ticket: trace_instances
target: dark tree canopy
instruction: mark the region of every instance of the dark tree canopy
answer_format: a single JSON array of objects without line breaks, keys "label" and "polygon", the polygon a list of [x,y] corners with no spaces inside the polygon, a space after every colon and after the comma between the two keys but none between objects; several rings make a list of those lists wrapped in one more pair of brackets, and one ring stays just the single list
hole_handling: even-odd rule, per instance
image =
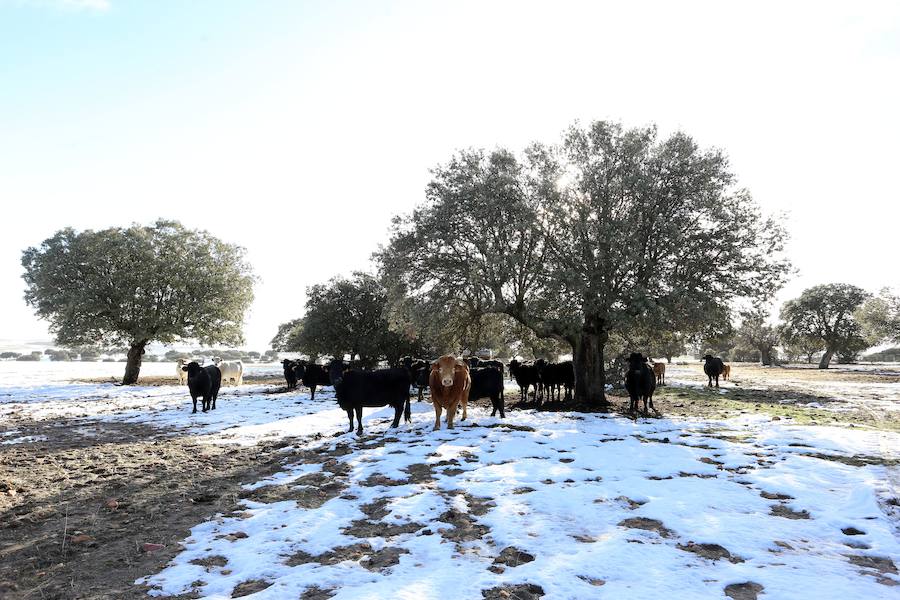
[{"label": "dark tree canopy", "polygon": [[847,284],[826,284],[812,287],[804,291],[800,297],[786,302],[781,309],[781,318],[784,322],[783,331],[787,343],[802,338],[818,338],[825,350],[819,364],[819,368],[827,368],[835,354],[839,355],[843,361],[851,360],[868,345],[864,339],[861,326],[853,316],[870,295],[860,288]]},{"label": "dark tree canopy", "polygon": [[354,273],[350,279],[334,278],[325,284],[319,284],[307,288],[306,314],[302,317],[281,325],[273,343],[277,349],[299,352],[315,357],[326,355],[341,358],[347,355],[366,366],[372,366],[382,359],[395,364],[403,355],[420,353],[420,347],[408,337],[390,329],[387,317],[387,294],[377,279],[367,273]]},{"label": "dark tree canopy", "polygon": [[107,344],[129,346],[124,384],[137,382],[143,350],[150,341],[170,343],[182,340],[194,340],[204,343],[240,344],[244,314],[253,299],[252,285],[254,278],[242,248],[224,242],[206,232],[186,229],[179,222],[159,220],[153,225],[79,232],[67,227],[37,246],[23,251],[24,278],[27,285],[25,299],[41,318],[48,320],[58,343],[67,346]]},{"label": "dark tree canopy", "polygon": [[660,140],[654,127],[627,130],[615,123],[595,122],[588,127],[572,126],[557,147],[534,144],[519,156],[507,150],[465,150],[434,169],[424,203],[409,216],[395,218],[390,243],[379,255],[384,280],[397,283],[394,296],[437,307],[465,306],[479,313],[506,313],[541,336],[566,341],[575,352],[577,401],[604,402],[604,346],[611,332],[641,328],[693,332],[705,326],[711,314],[727,313],[731,302],[741,296],[767,297],[781,285],[790,267],[780,256],[786,235],[779,222],[763,217],[747,191],[736,188],[724,154],[716,150],[704,150],[682,132]]}]

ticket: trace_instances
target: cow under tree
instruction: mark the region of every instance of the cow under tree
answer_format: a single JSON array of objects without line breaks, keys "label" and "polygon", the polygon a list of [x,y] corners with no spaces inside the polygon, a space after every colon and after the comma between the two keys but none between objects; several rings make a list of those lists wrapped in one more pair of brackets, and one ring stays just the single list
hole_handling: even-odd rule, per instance
[{"label": "cow under tree", "polygon": [[289,390],[294,390],[297,386],[298,379],[295,371],[295,361],[288,359],[282,360],[284,375]]},{"label": "cow under tree", "polygon": [[512,359],[508,365],[510,373],[515,380],[520,389],[520,402],[526,401],[529,387],[535,386],[535,393],[537,392],[538,378],[537,368],[533,365],[519,362],[517,359]]},{"label": "cow under tree", "polygon": [[707,354],[701,360],[705,362],[704,367],[704,371],[709,379],[708,387],[713,387],[713,379],[715,379],[715,387],[719,388],[719,378],[724,370],[724,363],[720,358]]},{"label": "cow under tree", "polygon": [[316,388],[320,386],[332,385],[332,379],[330,375],[330,368],[313,363],[308,363],[305,361],[297,361],[295,364],[295,374],[305,387],[310,388],[311,395],[310,399],[314,401]]},{"label": "cow under tree", "polygon": [[410,372],[404,368],[398,368],[364,371],[354,368],[341,360],[334,360],[329,364],[327,372],[334,387],[336,398],[340,407],[347,412],[350,426],[348,432],[352,432],[354,428],[354,412],[357,420],[357,435],[363,435],[362,407],[381,407],[389,405],[394,408],[395,414],[391,427],[397,428],[402,414],[407,422],[411,422],[411,414],[409,393],[410,387]]},{"label": "cow under tree", "polygon": [[221,384],[221,371],[215,364],[202,367],[196,362],[191,362],[181,368],[187,373],[187,383],[193,403],[193,413],[197,413],[197,398],[202,397],[202,411],[215,410],[217,397]]},{"label": "cow under tree", "polygon": [[432,364],[429,382],[432,403],[435,411],[435,421],[434,430],[440,430],[441,409],[446,409],[446,418],[448,430],[454,428],[453,422],[458,406],[462,404],[462,420],[467,419],[467,405],[471,381],[469,367],[466,362],[451,355],[443,355]]},{"label": "cow under tree", "polygon": [[637,412],[639,399],[643,401],[644,409],[644,414],[648,414],[649,408],[653,408],[652,396],[656,388],[656,378],[653,371],[647,363],[648,359],[640,353],[632,352],[626,360],[627,369],[625,377],[625,386],[629,396],[629,412]]},{"label": "cow under tree", "polygon": [[493,410],[491,414],[492,418],[499,411],[501,418],[505,418],[505,410],[503,392],[503,378],[501,373],[498,369],[491,367],[470,369],[470,376],[471,382],[468,394],[468,402],[474,402],[481,398],[488,397],[491,401]]}]

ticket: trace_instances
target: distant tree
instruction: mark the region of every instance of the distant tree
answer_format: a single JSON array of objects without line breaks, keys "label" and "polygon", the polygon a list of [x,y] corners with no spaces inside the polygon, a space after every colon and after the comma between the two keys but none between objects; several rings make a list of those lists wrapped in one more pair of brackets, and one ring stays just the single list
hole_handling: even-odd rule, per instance
[{"label": "distant tree", "polygon": [[261,357],[261,353],[256,351],[250,351],[246,353],[249,359],[257,360]]},{"label": "distant tree", "polygon": [[146,355],[145,353],[144,360],[144,361],[149,362],[160,362],[160,357],[157,355]]},{"label": "distant tree", "polygon": [[268,350],[263,353],[262,360],[264,362],[276,362],[279,357],[277,350]]},{"label": "distant tree", "polygon": [[586,127],[573,125],[557,148],[534,144],[519,157],[507,150],[464,151],[433,170],[425,201],[408,216],[395,218],[389,245],[378,254],[383,280],[395,285],[390,297],[445,308],[467,303],[480,313],[508,314],[540,336],[566,342],[574,353],[577,403],[605,403],[605,349],[611,333],[630,329],[637,324],[668,331],[697,331],[709,315],[743,296],[765,297],[780,286],[789,268],[781,253],[786,234],[778,221],[764,218],[746,190],[736,189],[724,155],[721,151],[700,149],[690,137],[680,132],[660,141],[655,128],[625,130],[618,124],[597,121]]},{"label": "distant tree", "polygon": [[17,359],[21,354],[17,352],[5,351],[7,352],[4,352],[0,353],[0,359],[6,360],[13,359]]},{"label": "distant tree", "polygon": [[855,311],[869,298],[869,294],[856,286],[845,284],[826,284],[812,287],[804,291],[799,298],[786,302],[781,309],[781,319],[785,322],[783,328],[788,340],[804,337],[820,339],[825,351],[819,363],[819,369],[827,369],[835,354],[859,352],[861,345],[866,346],[861,327],[854,317]]},{"label": "distant tree", "polygon": [[19,361],[23,361],[31,362],[40,361],[42,354],[40,351],[34,351],[28,354],[22,354],[17,356],[15,360]]},{"label": "distant tree", "polygon": [[737,341],[739,345],[751,348],[759,353],[759,360],[764,367],[772,364],[774,351],[780,340],[779,331],[777,327],[768,323],[768,312],[759,306],[741,313],[742,321],[737,330]]},{"label": "distant tree", "polygon": [[824,350],[824,345],[822,339],[818,337],[801,335],[791,337],[787,332],[783,325],[780,329],[780,334],[783,341],[783,347],[786,354],[799,360],[804,360],[808,363],[812,363],[815,355]]},{"label": "distant tree", "polygon": [[238,345],[242,340],[241,328],[244,315],[252,300],[253,277],[242,248],[225,243],[206,232],[187,229],[177,222],[159,220],[154,225],[79,232],[69,228],[60,231],[37,247],[23,251],[22,263],[25,269],[26,302],[35,308],[38,316],[48,320],[58,343],[66,345],[95,344],[127,345],[129,349],[123,383],[132,384],[137,381],[145,348],[152,341],[171,343],[192,338],[206,344],[220,342]]},{"label": "distant tree", "polygon": [[295,336],[299,335],[302,319],[298,318],[281,324],[275,336],[270,342],[274,351],[288,351],[288,348],[298,347],[298,342]]},{"label": "distant tree", "polygon": [[387,299],[386,292],[375,277],[364,273],[355,273],[350,279],[334,278],[325,284],[314,285],[307,289],[306,313],[290,330],[287,323],[279,327],[279,333],[273,341],[286,351],[300,352],[313,356],[329,355],[335,357],[342,357],[346,355],[366,366],[372,366],[382,359],[395,364],[404,354],[418,354],[421,350],[414,341],[390,329],[386,311]]},{"label": "distant tree", "polygon": [[862,328],[863,336],[873,345],[884,343],[900,343],[900,296],[893,294],[889,288],[883,288],[877,297],[868,298],[857,311],[855,316]]}]

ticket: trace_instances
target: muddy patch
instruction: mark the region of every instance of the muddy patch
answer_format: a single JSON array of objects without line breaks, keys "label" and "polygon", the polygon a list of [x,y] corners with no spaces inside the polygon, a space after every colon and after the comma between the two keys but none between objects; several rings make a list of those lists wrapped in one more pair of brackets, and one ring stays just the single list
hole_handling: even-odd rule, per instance
[{"label": "muddy patch", "polygon": [[636,517],[623,520],[617,526],[633,529],[640,529],[655,532],[664,538],[668,538],[674,535],[673,531],[665,527],[661,521],[653,519],[641,517]]},{"label": "muddy patch", "polygon": [[717,544],[706,544],[708,543],[699,544],[692,542],[688,542],[688,544],[678,544],[677,547],[681,550],[693,553],[704,558],[714,561],[724,559],[734,563],[740,563],[745,561],[741,558],[731,554],[727,549]]},{"label": "muddy patch", "polygon": [[409,554],[409,551],[403,548],[393,547],[386,547],[372,554],[366,559],[359,564],[370,571],[379,572],[399,564],[400,556],[404,554]]},{"label": "muddy patch", "polygon": [[231,597],[234,598],[246,596],[265,590],[272,585],[272,583],[264,580],[248,580],[237,585],[231,593]]},{"label": "muddy patch", "polygon": [[774,516],[797,520],[804,519],[811,519],[810,515],[806,510],[796,511],[783,504],[777,504],[771,507],[770,514]]},{"label": "muddy patch", "polygon": [[425,527],[423,524],[412,522],[396,524],[394,523],[386,523],[382,521],[356,520],[340,531],[345,535],[360,538],[371,538],[375,537],[388,538],[410,533],[414,533]]},{"label": "muddy patch", "polygon": [[298,551],[285,560],[285,564],[292,567],[304,564],[313,563],[329,566],[335,565],[347,561],[351,561],[355,562],[372,553],[373,549],[369,544],[364,542],[345,546],[341,546],[317,555],[313,555],[304,551]]},{"label": "muddy patch", "polygon": [[534,584],[520,584],[516,585],[506,585],[482,590],[482,597],[486,600],[536,600],[544,596],[544,591],[542,587]]},{"label": "muddy patch", "polygon": [[503,549],[494,561],[494,565],[504,565],[510,567],[515,567],[535,560],[535,556],[526,552],[510,546]]},{"label": "muddy patch", "polygon": [[745,582],[743,583],[733,584],[727,585],[724,589],[724,594],[733,600],[757,600],[758,595],[765,589],[762,585],[755,582]]}]

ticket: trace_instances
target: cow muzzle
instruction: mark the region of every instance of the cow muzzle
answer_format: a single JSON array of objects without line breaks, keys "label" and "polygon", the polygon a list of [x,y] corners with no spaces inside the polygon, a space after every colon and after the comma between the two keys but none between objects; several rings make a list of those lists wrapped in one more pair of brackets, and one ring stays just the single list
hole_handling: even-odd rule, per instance
[{"label": "cow muzzle", "polygon": [[447,387],[451,387],[453,384],[453,379],[451,378],[443,378],[442,381],[443,386]]}]

